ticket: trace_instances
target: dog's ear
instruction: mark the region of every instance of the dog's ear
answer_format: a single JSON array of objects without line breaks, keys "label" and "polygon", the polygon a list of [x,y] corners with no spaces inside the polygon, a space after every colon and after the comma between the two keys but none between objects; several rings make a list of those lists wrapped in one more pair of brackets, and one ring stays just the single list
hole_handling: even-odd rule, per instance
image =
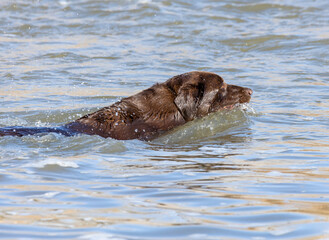
[{"label": "dog's ear", "polygon": [[202,72],[190,79],[185,79],[178,91],[177,96],[174,101],[176,105],[186,121],[194,120],[197,117],[201,117],[206,115],[211,111],[211,106],[215,101],[219,101],[222,93],[225,87],[223,79],[219,76],[215,74],[207,73]]},{"label": "dog's ear", "polygon": [[227,84],[223,82],[225,81],[220,76],[213,74],[215,75],[208,76],[208,78],[204,79],[204,92],[202,98],[199,103],[196,116],[198,117],[202,117],[206,115],[211,112],[211,108],[214,103],[217,102],[221,101],[221,99],[225,96]]},{"label": "dog's ear", "polygon": [[197,107],[199,103],[200,95],[202,95],[203,94],[201,90],[197,85],[191,84],[184,84],[179,90],[177,96],[174,101],[176,105],[183,117],[186,121],[190,121],[194,119],[196,116],[197,111]]}]

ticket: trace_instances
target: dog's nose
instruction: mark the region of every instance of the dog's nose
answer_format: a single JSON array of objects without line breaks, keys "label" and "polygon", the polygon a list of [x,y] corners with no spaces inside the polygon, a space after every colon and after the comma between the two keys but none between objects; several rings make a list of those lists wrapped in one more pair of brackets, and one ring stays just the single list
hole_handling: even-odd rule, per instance
[{"label": "dog's nose", "polygon": [[245,88],[244,90],[246,94],[250,95],[251,96],[253,92],[252,89],[248,88]]}]

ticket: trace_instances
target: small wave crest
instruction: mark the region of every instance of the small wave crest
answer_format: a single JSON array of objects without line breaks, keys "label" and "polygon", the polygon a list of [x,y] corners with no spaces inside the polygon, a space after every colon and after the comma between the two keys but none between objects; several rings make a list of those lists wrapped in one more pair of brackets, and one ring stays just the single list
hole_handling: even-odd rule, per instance
[{"label": "small wave crest", "polygon": [[41,168],[45,168],[47,166],[55,165],[64,168],[79,168],[79,165],[71,159],[62,158],[58,157],[49,157],[49,158],[36,162],[25,164],[25,167]]}]

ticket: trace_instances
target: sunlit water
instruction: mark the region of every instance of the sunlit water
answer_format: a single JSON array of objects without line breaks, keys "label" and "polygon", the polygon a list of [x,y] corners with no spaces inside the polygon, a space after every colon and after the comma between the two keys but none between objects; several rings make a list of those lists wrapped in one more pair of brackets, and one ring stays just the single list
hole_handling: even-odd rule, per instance
[{"label": "sunlit water", "polygon": [[0,127],[16,125],[25,126],[58,126],[116,101],[178,74],[194,70],[218,72],[228,83],[252,88],[254,92],[251,104],[242,106],[232,111],[217,113],[187,124],[151,142],[115,140],[83,135],[69,137],[53,134],[34,136],[0,138],[0,239],[308,239],[329,239],[329,5],[327,0],[302,1],[276,0],[241,1],[137,0],[97,1],[91,0],[0,1]]}]

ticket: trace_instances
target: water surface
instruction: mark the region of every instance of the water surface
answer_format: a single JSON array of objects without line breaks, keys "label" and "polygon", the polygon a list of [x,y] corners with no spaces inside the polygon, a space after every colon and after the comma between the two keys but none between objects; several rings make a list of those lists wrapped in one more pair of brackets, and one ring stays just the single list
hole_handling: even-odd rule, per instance
[{"label": "water surface", "polygon": [[0,239],[329,239],[329,94],[329,5],[327,0],[308,1],[248,1],[126,0],[122,1],[62,0],[25,1],[15,0],[0,2],[0,127],[16,125],[25,126],[58,126],[116,101],[178,74],[194,70],[211,71],[219,74],[229,83],[252,88],[254,92],[251,103],[229,112],[217,113],[185,125],[151,142],[115,140],[83,135],[68,137],[55,134],[22,137],[4,137],[0,139]]}]

